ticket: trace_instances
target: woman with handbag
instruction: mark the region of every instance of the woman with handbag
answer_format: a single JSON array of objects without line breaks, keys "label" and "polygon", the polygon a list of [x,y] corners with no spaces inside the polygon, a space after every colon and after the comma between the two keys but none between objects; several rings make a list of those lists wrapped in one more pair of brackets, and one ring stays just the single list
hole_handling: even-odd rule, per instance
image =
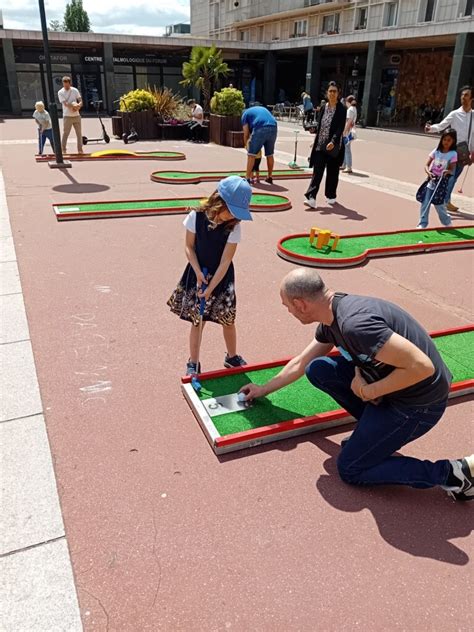
[{"label": "woman with handbag", "polygon": [[327,92],[327,103],[320,109],[316,123],[316,128],[310,128],[310,131],[316,134],[315,139],[309,161],[309,166],[313,168],[313,175],[309,187],[305,194],[307,204],[312,208],[316,208],[316,199],[325,169],[326,173],[325,192],[328,204],[332,205],[336,203],[337,189],[339,178],[339,170],[344,158],[344,152],[342,148],[342,136],[346,122],[346,108],[339,102],[339,90],[335,82],[330,81]]}]

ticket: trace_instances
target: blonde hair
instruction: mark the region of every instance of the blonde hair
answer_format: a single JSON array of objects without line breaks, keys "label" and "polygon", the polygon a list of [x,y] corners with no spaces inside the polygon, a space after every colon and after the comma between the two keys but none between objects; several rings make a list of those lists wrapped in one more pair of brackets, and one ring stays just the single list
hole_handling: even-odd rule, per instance
[{"label": "blonde hair", "polygon": [[44,102],[40,101],[37,101],[35,104],[35,110],[42,111],[46,110],[45,109],[45,107]]},{"label": "blonde hair", "polygon": [[195,212],[204,212],[208,220],[209,220],[211,229],[215,229],[219,224],[225,224],[226,228],[226,232],[230,233],[239,222],[239,220],[233,217],[231,220],[227,220],[223,222],[218,221],[219,217],[223,212],[228,211],[230,212],[226,204],[217,191],[214,191],[208,198],[202,201],[200,206]]}]

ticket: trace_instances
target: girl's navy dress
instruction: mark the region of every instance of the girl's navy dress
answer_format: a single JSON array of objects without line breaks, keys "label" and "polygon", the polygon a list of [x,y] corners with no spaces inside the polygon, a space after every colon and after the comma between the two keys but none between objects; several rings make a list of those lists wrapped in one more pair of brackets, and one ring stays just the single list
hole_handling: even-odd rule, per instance
[{"label": "girl's navy dress", "polygon": [[[202,271],[206,267],[209,275],[213,277],[219,265],[231,230],[227,221],[213,228],[205,213],[197,211],[196,218],[195,252]],[[236,312],[235,279],[233,262],[232,261],[225,275],[206,304],[203,319],[223,325],[232,325],[235,320]],[[199,306],[200,300],[197,295],[197,279],[194,271],[190,263],[188,263],[178,285],[167,302],[172,312],[178,315],[181,319],[191,322],[195,325],[199,325]]]}]

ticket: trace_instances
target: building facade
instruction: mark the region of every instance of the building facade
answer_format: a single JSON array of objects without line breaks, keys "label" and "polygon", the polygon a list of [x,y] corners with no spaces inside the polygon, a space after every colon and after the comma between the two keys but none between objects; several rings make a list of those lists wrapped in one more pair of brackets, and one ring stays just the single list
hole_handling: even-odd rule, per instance
[{"label": "building facade", "polygon": [[323,96],[325,86],[330,79],[337,80],[345,94],[354,93],[362,105],[364,117],[371,124],[376,122],[381,114],[387,118],[406,118],[405,124],[412,124],[421,105],[429,106],[438,112],[452,106],[457,86],[474,80],[473,0],[191,0],[191,35],[212,37],[219,40],[266,45],[274,58],[267,65],[267,72],[271,75],[264,101],[273,102],[284,93],[290,101],[295,100],[302,88],[308,89],[315,100]]},{"label": "building facade", "polygon": [[[83,94],[86,112],[95,100],[103,101],[105,110],[112,113],[120,96],[132,89],[149,86],[168,87],[186,96],[191,94],[180,86],[182,63],[188,59],[192,46],[217,44],[232,72],[226,80],[242,90],[247,104],[256,101],[270,105],[282,100],[298,103],[302,90],[308,90],[316,102],[323,97],[328,81],[336,79],[345,95],[354,94],[358,100],[365,124],[414,126],[420,109],[427,106],[439,116],[457,103],[457,91],[461,85],[474,82],[474,37],[473,0],[191,0],[191,35],[170,33],[168,37],[151,37],[86,33],[49,33],[55,88],[61,88],[61,77],[68,73]],[[48,101],[41,32],[0,29],[0,112],[20,115],[31,110],[37,100]]]}]

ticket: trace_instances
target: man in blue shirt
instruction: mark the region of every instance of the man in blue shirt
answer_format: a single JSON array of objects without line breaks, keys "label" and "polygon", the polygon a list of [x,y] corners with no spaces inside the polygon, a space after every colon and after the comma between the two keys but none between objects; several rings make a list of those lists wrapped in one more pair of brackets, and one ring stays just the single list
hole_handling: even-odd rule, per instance
[{"label": "man in blue shirt", "polygon": [[249,183],[254,165],[256,156],[264,146],[267,165],[268,175],[264,182],[273,184],[272,175],[274,164],[274,151],[277,134],[277,122],[270,112],[265,107],[259,106],[254,106],[245,110],[242,115],[242,123],[244,135],[244,145],[247,149],[248,154],[246,174],[246,178]]}]

